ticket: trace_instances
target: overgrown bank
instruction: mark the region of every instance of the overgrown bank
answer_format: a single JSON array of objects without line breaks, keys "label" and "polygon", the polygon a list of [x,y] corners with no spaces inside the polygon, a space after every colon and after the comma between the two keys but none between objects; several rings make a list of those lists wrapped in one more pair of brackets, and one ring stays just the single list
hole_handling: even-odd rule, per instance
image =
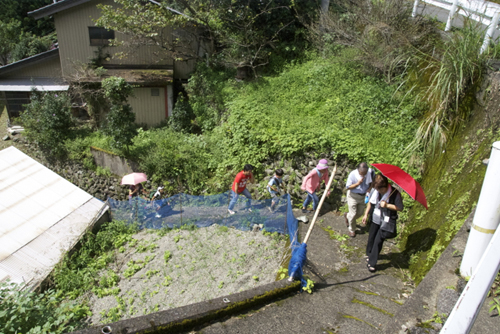
[{"label": "overgrown bank", "polygon": [[[482,185],[486,168],[481,161],[489,157],[493,142],[500,140],[500,118],[498,114],[500,78],[499,72],[490,72],[482,89],[478,94],[480,103],[475,105],[471,119],[462,123],[455,136],[438,155],[436,159],[429,163],[423,176],[422,186],[426,193],[429,206],[428,212],[422,206],[414,206],[409,213],[406,225],[401,235],[401,244],[404,256],[408,261],[408,267],[414,280],[419,283],[434,264],[466,219],[473,207],[477,202]],[[430,156],[427,161],[432,161]]]},{"label": "overgrown bank", "polygon": [[[408,159],[404,152],[413,137],[418,126],[418,118],[421,112],[421,106],[415,104],[412,97],[397,90],[397,84],[389,85],[381,80],[362,74],[356,66],[345,62],[347,55],[325,59],[314,55],[309,62],[289,67],[278,76],[262,78],[255,82],[238,82],[231,78],[222,82],[221,108],[226,110],[222,122],[211,130],[199,134],[186,131],[176,131],[171,127],[139,131],[129,149],[129,156],[138,161],[143,171],[156,182],[182,183],[185,192],[196,194],[210,194],[227,190],[234,176],[245,163],[254,164],[258,178],[264,176],[265,164],[269,159],[282,160],[303,155],[310,151],[332,153],[333,158],[346,158],[352,161],[364,160],[397,164],[408,168]],[[88,159],[91,145],[120,154],[125,154],[111,146],[110,138],[99,132],[82,132],[82,136],[67,142],[66,147],[71,158]],[[204,77],[219,75],[216,69],[205,70],[198,74]],[[205,86],[209,80],[197,80],[196,74],[190,84]]]}]

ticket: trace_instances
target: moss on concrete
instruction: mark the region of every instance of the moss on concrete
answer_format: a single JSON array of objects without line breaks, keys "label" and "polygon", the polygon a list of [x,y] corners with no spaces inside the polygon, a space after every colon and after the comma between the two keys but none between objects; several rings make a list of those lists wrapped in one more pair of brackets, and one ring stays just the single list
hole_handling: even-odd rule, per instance
[{"label": "moss on concrete", "polygon": [[224,318],[222,317],[233,315],[244,310],[278,298],[289,293],[300,289],[300,281],[295,282],[282,288],[278,288],[265,293],[243,301],[234,303],[224,308],[202,315],[192,318],[188,318],[181,321],[175,321],[167,324],[155,326],[152,325],[152,328],[141,331],[141,333],[177,333],[190,330],[195,327],[212,320]]},{"label": "moss on concrete", "polygon": [[491,95],[488,101],[488,106],[484,109],[477,105],[470,120],[463,123],[452,140],[448,144],[443,152],[433,159],[429,159],[427,168],[423,178],[422,186],[426,194],[429,210],[427,211],[420,205],[414,205],[410,211],[406,226],[402,231],[399,246],[403,250],[401,254],[409,269],[413,280],[418,284],[432,267],[441,254],[463,224],[478,199],[486,169],[481,161],[490,156],[492,142],[499,140],[497,108],[500,96]]},{"label": "moss on concrete", "polygon": [[350,302],[366,306],[379,312],[392,317],[394,316],[394,314],[380,308],[373,305],[373,304],[359,300],[356,298],[352,298],[354,299]]},{"label": "moss on concrete", "polygon": [[342,315],[342,317],[349,319],[353,319],[366,324],[374,328],[378,329],[377,327],[372,324],[371,324],[366,321],[356,317],[348,315]]}]

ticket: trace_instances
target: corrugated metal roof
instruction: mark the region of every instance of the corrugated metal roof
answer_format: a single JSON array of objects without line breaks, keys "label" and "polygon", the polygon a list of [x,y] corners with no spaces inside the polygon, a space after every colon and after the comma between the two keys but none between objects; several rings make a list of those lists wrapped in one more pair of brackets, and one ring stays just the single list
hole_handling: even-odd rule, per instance
[{"label": "corrugated metal roof", "polygon": [[15,282],[29,282],[38,284],[49,274],[52,269],[61,259],[65,252],[71,249],[78,241],[102,207],[103,203],[26,155],[14,147],[0,150],[0,281],[8,279]]}]

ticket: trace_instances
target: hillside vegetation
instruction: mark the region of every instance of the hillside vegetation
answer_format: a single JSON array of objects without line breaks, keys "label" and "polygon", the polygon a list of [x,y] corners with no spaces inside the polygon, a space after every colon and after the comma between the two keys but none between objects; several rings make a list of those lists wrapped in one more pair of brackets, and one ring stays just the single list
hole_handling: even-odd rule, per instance
[{"label": "hillside vegetation", "polygon": [[[314,152],[334,152],[334,157],[348,162],[390,163],[402,167],[421,182],[429,202],[429,211],[405,198],[405,210],[401,215],[398,241],[401,251],[398,262],[418,284],[433,265],[463,223],[477,199],[485,170],[480,161],[488,156],[491,143],[499,139],[497,114],[498,104],[498,78],[492,81],[491,87],[483,84],[488,61],[495,58],[498,47],[492,47],[479,56],[482,32],[472,24],[446,34],[438,31],[439,23],[420,17],[411,20],[411,1],[389,0],[384,1],[342,0],[331,4],[330,13],[309,17],[287,33],[287,40],[276,49],[282,54],[272,57],[275,34],[262,34],[267,49],[260,63],[252,65],[252,79],[236,80],[232,48],[201,62],[189,81],[180,89],[172,118],[157,128],[132,128],[117,114],[114,130],[130,129],[122,146],[105,129],[94,124],[65,128],[64,138],[51,136],[49,145],[39,142],[45,138],[36,132],[44,126],[54,129],[70,105],[60,106],[58,111],[53,112],[54,98],[39,97],[38,110],[54,117],[36,117],[43,123],[26,129],[27,138],[45,148],[48,155],[58,153],[57,159],[67,158],[80,161],[89,169],[97,169],[90,153],[90,145],[136,160],[152,182],[165,184],[169,194],[181,191],[193,194],[211,194],[226,191],[237,172],[248,162],[256,166],[256,179],[262,180],[267,160],[281,160]],[[304,38],[304,28],[308,29],[310,47],[300,54],[296,49],[285,58],[293,36]],[[492,93],[481,106],[476,103],[476,93],[480,90]],[[253,55],[243,55],[245,62],[262,53],[261,43],[253,44]],[[233,31],[227,28],[219,38],[228,44]],[[121,89],[129,89],[122,79]],[[201,11],[202,1],[195,1]],[[156,7],[140,6],[141,10]]]},{"label": "hillside vegetation", "polygon": [[[239,83],[232,78],[223,82],[223,105],[226,110],[225,120],[211,130],[198,134],[175,131],[170,127],[140,131],[129,148],[131,156],[139,160],[141,166],[151,179],[176,182],[178,176],[190,193],[215,193],[226,190],[237,171],[246,163],[255,164],[258,173],[263,171],[262,164],[269,156],[289,157],[311,151],[335,151],[336,155],[354,161],[388,162],[408,168],[408,159],[405,150],[413,138],[418,125],[418,117],[421,110],[410,96],[397,91],[397,84],[388,85],[382,80],[364,75],[354,66],[346,63],[344,54],[326,59],[316,56],[301,64],[289,67],[277,76],[264,77],[255,82]],[[87,136],[68,142],[68,147],[88,150],[89,144],[122,154],[111,146],[109,138],[100,133],[92,133],[91,138]],[[216,70],[201,69],[203,75],[216,75]]]}]

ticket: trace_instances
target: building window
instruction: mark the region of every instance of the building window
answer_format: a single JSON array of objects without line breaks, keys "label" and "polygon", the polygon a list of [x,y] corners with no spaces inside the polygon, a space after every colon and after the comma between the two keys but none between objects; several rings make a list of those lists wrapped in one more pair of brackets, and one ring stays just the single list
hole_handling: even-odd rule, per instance
[{"label": "building window", "polygon": [[115,35],[113,30],[108,30],[104,28],[98,27],[88,27],[89,31],[89,35],[90,43],[91,46],[105,46],[109,45],[109,40],[115,38]]},{"label": "building window", "polygon": [[24,110],[24,105],[29,104],[30,102],[30,92],[5,92],[5,97],[7,108],[8,113],[10,118],[12,122],[15,122],[14,119],[19,117]]},{"label": "building window", "polygon": [[151,96],[158,96],[160,95],[159,88],[152,88],[151,91]]}]

